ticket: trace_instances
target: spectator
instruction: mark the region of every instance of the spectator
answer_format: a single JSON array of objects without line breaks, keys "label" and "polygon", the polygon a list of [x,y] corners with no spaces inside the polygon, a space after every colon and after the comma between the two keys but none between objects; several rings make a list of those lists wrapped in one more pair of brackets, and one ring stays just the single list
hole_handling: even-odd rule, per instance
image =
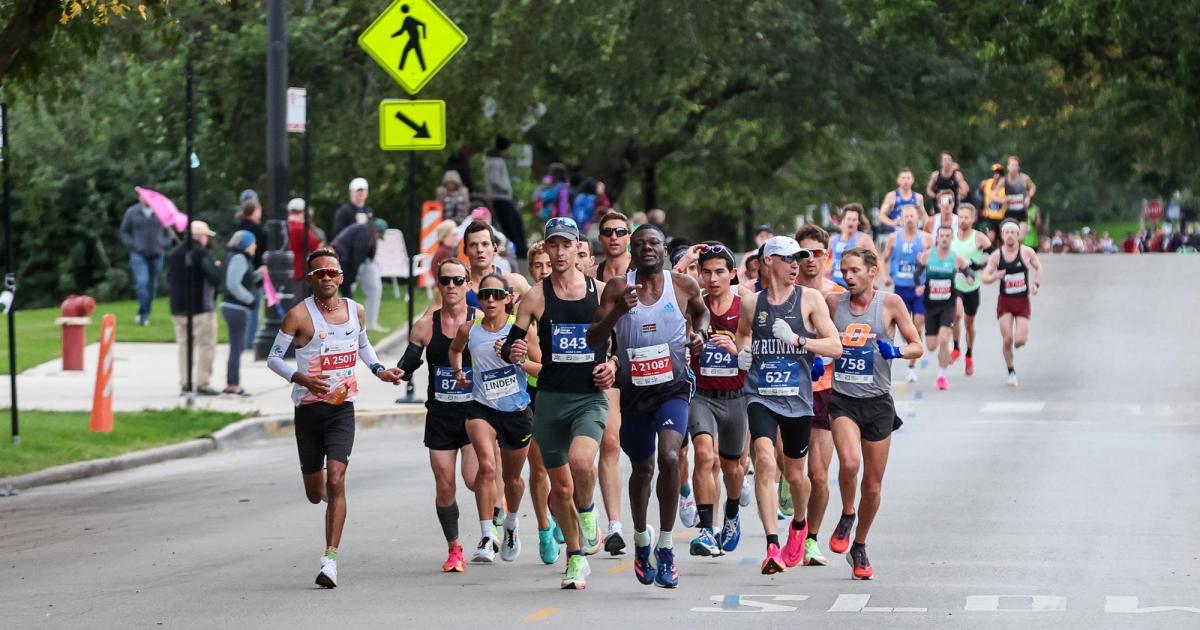
[{"label": "spectator", "polygon": [[442,261],[454,257],[454,253],[458,243],[458,239],[456,230],[457,226],[453,220],[444,220],[435,227],[435,235],[438,241],[438,245],[432,257],[431,269],[438,270]]},{"label": "spectator", "polygon": [[640,226],[649,223],[646,212],[642,211],[635,211],[630,217],[630,221],[632,225],[632,229],[635,230]]},{"label": "spectator", "polygon": [[776,235],[773,229],[769,224],[764,224],[757,227],[754,238],[755,247],[760,247],[767,240]]},{"label": "spectator", "polygon": [[[258,197],[254,195],[243,202],[240,208],[238,216],[239,222],[236,228],[250,232],[255,236],[256,247],[251,266],[262,274],[267,273],[263,261],[267,243],[267,236],[261,225],[263,210]],[[254,339],[258,326],[263,293],[261,287],[255,291],[255,298],[247,324],[245,345],[246,349],[253,347]],[[243,192],[241,196],[246,197],[246,193],[253,193],[252,189]]]},{"label": "spectator", "polygon": [[1110,236],[1109,232],[1105,231],[1104,230],[1099,241],[1099,249],[1100,253],[1110,254],[1116,251],[1113,240]]},{"label": "spectator", "polygon": [[193,345],[195,353],[195,369],[194,390],[198,395],[211,396],[219,394],[210,386],[215,353],[217,334],[214,297],[215,289],[222,285],[222,273],[208,252],[209,239],[216,235],[204,221],[193,221],[189,228],[194,241],[190,249],[186,240],[175,247],[167,257],[166,264],[169,284],[170,306],[177,344],[181,390],[184,395],[188,394],[187,321],[190,294],[190,310],[193,321]]},{"label": "spectator", "polygon": [[572,204],[572,217],[582,233],[586,233],[596,215],[597,207],[597,183],[595,179],[588,177],[583,180],[579,187]]},{"label": "spectator", "polygon": [[474,153],[474,149],[469,145],[464,144],[449,158],[445,164],[444,170],[457,172],[460,178],[461,184],[469,190],[475,189],[471,172],[470,160]]},{"label": "spectator", "polygon": [[507,168],[506,153],[511,143],[505,136],[496,135],[494,148],[488,152],[485,162],[485,175],[487,190],[493,213],[498,221],[503,232],[513,244],[518,258],[525,258],[527,254],[527,245],[521,218],[513,199],[512,182]]},{"label": "spectator", "polygon": [[305,273],[305,259],[308,253],[320,248],[322,241],[311,223],[310,217],[307,235],[307,244],[305,236],[305,224],[306,216],[311,217],[311,213],[307,212],[305,199],[300,198],[293,198],[288,203],[288,246],[293,255],[293,280],[302,280]]},{"label": "spectator", "polygon": [[469,213],[470,205],[470,190],[463,186],[459,173],[450,169],[444,173],[442,182],[436,191],[437,198],[443,205],[443,217],[459,223],[463,222]]},{"label": "spectator", "polygon": [[597,205],[596,212],[597,216],[603,216],[612,209],[612,204],[606,193],[606,184],[601,181],[597,181],[596,185]]},{"label": "spectator", "polygon": [[1133,232],[1127,232],[1125,239],[1122,244],[1122,248],[1125,253],[1134,253],[1132,254],[1140,253],[1141,247],[1140,241]]},{"label": "spectator", "polygon": [[378,240],[387,229],[387,223],[380,218],[368,223],[356,224],[348,228],[333,241],[332,245],[342,262],[344,274],[341,292],[344,297],[352,297],[355,283],[360,283],[364,294],[365,323],[366,329],[380,332],[388,332],[377,323],[382,294],[382,279],[375,258]]},{"label": "spectator", "polygon": [[571,217],[571,209],[569,201],[570,192],[566,167],[560,163],[552,163],[542,185],[535,194],[535,205],[539,213],[539,217],[544,221],[554,217]]},{"label": "spectator", "polygon": [[343,230],[357,223],[365,223],[373,217],[373,212],[366,202],[368,195],[368,182],[363,178],[359,177],[352,180],[349,185],[349,201],[341,206],[335,213],[332,227],[328,237],[336,240]]},{"label": "spectator", "polygon": [[171,239],[170,232],[148,206],[139,201],[126,210],[119,230],[121,240],[129,252],[131,273],[138,303],[138,313],[135,320],[140,327],[149,325],[152,302],[157,293],[158,281],[163,265],[163,257],[165,250]]},{"label": "spectator", "polygon": [[227,364],[226,386],[222,393],[244,396],[250,395],[240,386],[240,361],[247,335],[247,328],[256,290],[261,286],[261,274],[252,265],[253,256],[258,246],[253,233],[245,230],[237,230],[228,243],[229,252],[225,264],[224,289],[222,295],[221,312],[228,328],[230,348]]}]

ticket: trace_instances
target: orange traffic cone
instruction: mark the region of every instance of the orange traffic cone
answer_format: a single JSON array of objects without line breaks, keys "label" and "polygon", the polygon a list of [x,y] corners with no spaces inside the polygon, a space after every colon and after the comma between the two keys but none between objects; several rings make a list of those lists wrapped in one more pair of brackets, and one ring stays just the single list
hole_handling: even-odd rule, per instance
[{"label": "orange traffic cone", "polygon": [[113,393],[113,347],[115,340],[116,317],[110,313],[103,316],[100,340],[100,348],[94,395],[89,427],[92,432],[103,432],[107,433],[113,431],[113,413],[112,409]]}]

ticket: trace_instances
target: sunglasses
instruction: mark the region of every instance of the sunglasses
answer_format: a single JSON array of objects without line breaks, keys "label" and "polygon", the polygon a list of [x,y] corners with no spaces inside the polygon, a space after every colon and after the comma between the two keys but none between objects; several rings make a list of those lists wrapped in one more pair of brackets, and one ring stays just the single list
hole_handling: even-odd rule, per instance
[{"label": "sunglasses", "polygon": [[343,271],[337,268],[319,268],[309,272],[308,276],[319,279],[332,279],[342,275]]},{"label": "sunglasses", "polygon": [[439,276],[439,281],[442,286],[449,286],[452,282],[456,286],[462,286],[466,281],[466,277],[462,276]]},{"label": "sunglasses", "polygon": [[615,235],[618,237],[623,237],[628,235],[632,232],[628,228],[622,227],[615,228],[603,228],[598,231],[602,236],[611,237]]},{"label": "sunglasses", "polygon": [[477,291],[477,295],[480,301],[501,301],[507,298],[511,294],[508,290],[501,288],[484,288]]},{"label": "sunglasses", "polygon": [[776,257],[786,264],[796,263],[811,258],[822,258],[825,254],[825,249],[800,249],[796,254],[790,255],[776,255]]},{"label": "sunglasses", "polygon": [[578,227],[575,221],[569,217],[560,217],[558,218],[552,218],[545,223],[545,229],[547,230],[562,226],[566,226],[574,228]]},{"label": "sunglasses", "polygon": [[702,254],[714,253],[720,255],[729,250],[720,244],[714,245],[709,245],[705,244],[700,246],[699,250],[699,254],[704,255]]}]

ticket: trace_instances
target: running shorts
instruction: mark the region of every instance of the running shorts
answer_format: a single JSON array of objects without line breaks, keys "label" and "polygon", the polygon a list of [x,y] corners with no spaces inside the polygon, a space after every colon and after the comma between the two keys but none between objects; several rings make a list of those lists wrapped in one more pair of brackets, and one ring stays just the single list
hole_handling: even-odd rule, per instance
[{"label": "running shorts", "polygon": [[952,327],[954,323],[956,308],[954,300],[948,300],[947,303],[936,306],[927,306],[925,317],[925,332],[927,336],[936,336],[941,327]]},{"label": "running shorts", "polygon": [[657,434],[661,431],[674,430],[686,438],[689,415],[689,404],[687,398],[670,398],[661,402],[657,409],[649,412],[634,414],[623,413],[619,436],[621,448],[633,463],[642,462],[655,454]]},{"label": "running shorts", "polygon": [[992,249],[996,248],[999,240],[1001,220],[984,219],[983,222],[985,232],[995,236],[992,240]]},{"label": "running shorts", "polygon": [[917,295],[915,291],[915,287],[907,287],[895,286],[895,294],[902,298],[908,311],[912,315],[923,315],[925,312],[925,307],[923,297]]},{"label": "running shorts", "polygon": [[793,459],[803,458],[808,454],[813,420],[812,415],[795,418],[786,417],[770,410],[764,405],[757,403],[750,403],[747,410],[751,439],[755,441],[761,438],[768,438],[774,445],[777,431],[781,438],[784,455]]},{"label": "running shorts", "polygon": [[829,421],[828,408],[828,402],[832,394],[832,388],[813,392],[813,408],[814,412],[813,421],[813,428],[829,431],[831,428]]},{"label": "running shorts", "polygon": [[1002,294],[998,296],[997,309],[997,318],[1005,314],[1010,314],[1015,317],[1029,319],[1031,316],[1031,304],[1028,296],[1006,296]]},{"label": "running shorts", "polygon": [[468,410],[467,404],[463,403],[457,413],[446,409],[429,410],[426,415],[424,435],[424,444],[427,449],[450,451],[457,450],[471,443],[466,430],[466,421]]},{"label": "running shorts", "polygon": [[1013,219],[1019,223],[1028,224],[1028,211],[1024,209],[1020,210],[1010,210],[1006,210],[1005,219]]},{"label": "running shorts", "polygon": [[965,292],[961,292],[958,294],[962,301],[963,306],[963,310],[966,316],[974,317],[978,312],[980,305],[980,290],[976,290]]},{"label": "running shorts", "polygon": [[707,434],[717,440],[718,453],[721,458],[732,460],[740,459],[744,449],[748,428],[745,401],[740,392],[710,392],[706,390],[698,390],[697,395],[691,401],[689,411],[688,430],[693,439],[699,434]]},{"label": "running shorts", "polygon": [[353,402],[345,402],[339,405],[333,405],[323,401],[299,406],[295,408],[294,427],[302,474],[306,475],[320,472],[325,466],[326,459],[339,461],[347,465],[352,449],[355,431],[355,418]]},{"label": "running shorts", "polygon": [[608,411],[607,401],[603,392],[581,394],[539,390],[538,403],[533,416],[533,433],[542,451],[544,462],[547,470],[567,465],[567,457],[572,440],[579,436],[589,437],[599,444],[602,439]]},{"label": "running shorts", "polygon": [[481,419],[487,422],[496,432],[499,445],[502,450],[519,450],[527,447],[532,436],[532,412],[527,408],[512,412],[501,411],[480,403],[472,401],[467,415],[468,419]]},{"label": "running shorts", "polygon": [[834,422],[839,418],[848,418],[858,425],[862,438],[867,441],[876,442],[887,438],[904,423],[896,414],[893,400],[890,393],[868,398],[858,398],[844,395],[834,392],[829,402],[829,416]]}]

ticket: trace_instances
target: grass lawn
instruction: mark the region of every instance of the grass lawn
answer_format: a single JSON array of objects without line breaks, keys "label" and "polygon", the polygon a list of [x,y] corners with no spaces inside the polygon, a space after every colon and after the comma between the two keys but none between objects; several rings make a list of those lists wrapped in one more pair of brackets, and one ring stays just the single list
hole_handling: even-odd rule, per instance
[{"label": "grass lawn", "polygon": [[[134,323],[138,304],[133,300],[98,304],[87,332],[87,343],[98,342],[101,319],[105,313],[114,313],[117,321],[117,341],[122,342],[175,342],[174,329],[170,319],[168,298],[156,299],[153,305],[150,326],[140,327]],[[15,318],[17,323],[18,371],[25,370],[60,356],[61,340],[60,326],[53,324],[60,312],[58,307],[16,311]],[[407,324],[407,307],[403,300],[407,288],[401,284],[401,299],[395,299],[390,283],[385,281],[380,318],[383,327],[397,330]],[[7,318],[0,316],[0,374],[8,374]],[[415,317],[419,317],[428,303],[423,289],[417,289]],[[219,343],[227,343],[228,337],[224,320],[217,314]],[[379,333],[369,333],[372,341],[377,342],[386,335]],[[354,298],[361,302],[362,294],[359,290]]]},{"label": "grass lawn", "polygon": [[[23,410],[20,415],[21,445],[13,447],[5,429],[5,438],[0,444],[0,477],[18,475],[68,463],[110,457],[137,450],[177,443],[209,435],[221,428],[243,418],[245,414],[204,410],[173,409],[157,411],[117,412],[114,417],[114,430],[109,434],[89,432],[89,412],[67,412]],[[4,424],[8,424],[9,411],[6,407],[0,414]]]}]

